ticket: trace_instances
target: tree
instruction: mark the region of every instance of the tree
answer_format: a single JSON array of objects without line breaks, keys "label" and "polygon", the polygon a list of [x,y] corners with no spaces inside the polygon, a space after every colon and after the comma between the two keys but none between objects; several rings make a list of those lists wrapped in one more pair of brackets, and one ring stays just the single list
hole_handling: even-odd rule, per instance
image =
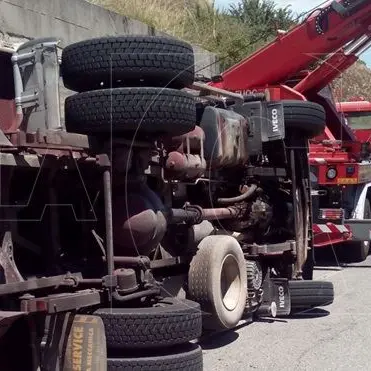
[{"label": "tree", "polygon": [[261,35],[261,39],[268,39],[276,34],[277,29],[282,29],[286,30],[293,26],[296,23],[293,17],[293,13],[288,6],[284,8],[278,8],[274,1],[270,0],[240,0],[240,2],[235,5],[231,5],[229,11],[230,14],[238,19],[252,29],[254,34]]}]

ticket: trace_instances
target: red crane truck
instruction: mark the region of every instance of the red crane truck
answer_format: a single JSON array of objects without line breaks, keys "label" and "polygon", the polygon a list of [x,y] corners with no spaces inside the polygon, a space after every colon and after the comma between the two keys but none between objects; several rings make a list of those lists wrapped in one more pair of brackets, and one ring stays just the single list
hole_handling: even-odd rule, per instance
[{"label": "red crane truck", "polygon": [[[348,245],[341,244],[339,249],[340,257],[347,259],[349,261],[361,261],[365,260],[369,252],[369,241],[371,238],[371,229],[368,221],[371,217],[370,209],[371,195],[371,190],[370,145],[371,133],[370,129],[371,109],[371,102],[364,100],[353,99],[350,101],[337,103],[336,106],[344,121],[354,136],[357,144],[356,150],[352,151],[351,163],[346,164],[348,171],[347,177],[352,185],[348,187],[356,188],[356,193],[353,194],[349,200],[354,206],[350,218],[354,219],[346,221],[351,226],[352,234],[359,240],[348,243],[352,249],[345,249]],[[355,167],[356,174],[349,174],[349,169]]]},{"label": "red crane truck", "polygon": [[[329,84],[345,70],[357,61],[360,54],[371,45],[371,40],[369,28],[371,23],[371,2],[367,0],[337,1],[330,1],[318,8],[313,10],[305,20],[288,32],[280,31],[277,39],[241,62],[227,70],[211,82],[212,86],[236,92],[261,91],[269,90],[271,100],[308,101],[319,103],[326,110],[326,128],[323,134],[317,136],[311,140],[309,150],[312,189],[313,247],[322,247],[338,244],[350,259],[354,261],[364,260],[368,254],[371,225],[368,188],[371,180],[371,164],[368,160],[367,146],[347,125],[336,109],[336,105]],[[316,126],[316,120],[309,121],[300,128],[305,132]],[[311,110],[309,106],[307,111],[302,113],[304,118]]]}]

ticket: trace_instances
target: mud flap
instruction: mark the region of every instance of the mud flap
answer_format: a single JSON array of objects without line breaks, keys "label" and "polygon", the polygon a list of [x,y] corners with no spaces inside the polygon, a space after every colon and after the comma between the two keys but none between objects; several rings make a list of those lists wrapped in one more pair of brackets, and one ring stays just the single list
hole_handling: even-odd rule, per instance
[{"label": "mud flap", "polygon": [[69,332],[66,349],[64,355],[64,363],[62,369],[64,371],[107,371],[107,358],[106,341],[104,325],[102,320],[99,316],[85,315],[76,315],[73,320]]},{"label": "mud flap", "polygon": [[291,301],[288,280],[279,278],[273,279],[271,278],[266,280],[263,286],[263,298],[262,303],[257,313],[259,315],[268,315],[274,317],[288,316],[291,311]]},{"label": "mud flap", "polygon": [[287,279],[271,279],[271,283],[272,297],[276,303],[277,309],[277,316],[288,316],[291,311],[291,301],[289,287]]},{"label": "mud flap", "polygon": [[262,134],[262,138],[263,142],[281,140],[285,139],[285,127],[284,112],[284,108],[282,103],[273,102],[269,102],[267,105],[267,119],[263,121],[264,126],[263,127],[264,129]]}]

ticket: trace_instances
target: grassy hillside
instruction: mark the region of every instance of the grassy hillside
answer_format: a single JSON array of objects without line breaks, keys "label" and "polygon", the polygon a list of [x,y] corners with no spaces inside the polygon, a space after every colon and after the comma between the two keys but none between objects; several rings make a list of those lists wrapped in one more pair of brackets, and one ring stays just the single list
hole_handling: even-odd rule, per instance
[{"label": "grassy hillside", "polygon": [[293,24],[291,10],[278,8],[272,0],[243,0],[237,5],[227,10],[219,10],[215,8],[212,0],[87,0],[93,3],[153,26],[157,29],[185,40],[217,54],[220,58],[221,69],[229,67],[269,41],[275,36],[275,28],[286,29]]},{"label": "grassy hillside", "polygon": [[[234,64],[274,38],[276,34],[276,29],[288,29],[296,23],[299,18],[297,14],[293,14],[289,8],[279,8],[273,0],[240,0],[233,6],[226,10],[219,10],[214,7],[213,0],[87,0],[93,3],[134,19],[139,20],[167,33],[188,41],[217,54],[220,58],[220,64],[222,70]],[[371,70],[362,63],[358,63],[345,73],[334,83],[335,93],[338,99],[345,100],[355,96],[361,96],[371,100]]]}]

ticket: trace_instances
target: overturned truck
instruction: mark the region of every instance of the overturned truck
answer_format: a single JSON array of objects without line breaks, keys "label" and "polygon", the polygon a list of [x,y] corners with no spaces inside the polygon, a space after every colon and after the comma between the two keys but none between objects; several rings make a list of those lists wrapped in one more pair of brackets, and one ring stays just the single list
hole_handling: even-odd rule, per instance
[{"label": "overturned truck", "polygon": [[[0,289],[2,330],[1,361],[10,369],[76,370],[165,369],[201,370],[202,350],[192,340],[199,338],[203,330],[233,329],[244,316],[267,315],[288,315],[293,311],[332,304],[334,292],[331,282],[313,281],[311,209],[307,140],[325,129],[325,112],[320,105],[308,102],[270,100],[270,92],[242,95],[215,88],[195,80],[193,49],[189,44],[167,37],[130,36],[91,39],[67,46],[58,61],[57,40],[48,38],[31,41],[21,45],[1,45],[0,60],[3,82],[0,88],[1,227],[3,239],[0,256],[3,274]],[[61,120],[59,83],[60,75],[66,88],[75,91],[64,102],[64,120]],[[8,350],[14,343],[23,350],[24,358],[10,361]]]}]

